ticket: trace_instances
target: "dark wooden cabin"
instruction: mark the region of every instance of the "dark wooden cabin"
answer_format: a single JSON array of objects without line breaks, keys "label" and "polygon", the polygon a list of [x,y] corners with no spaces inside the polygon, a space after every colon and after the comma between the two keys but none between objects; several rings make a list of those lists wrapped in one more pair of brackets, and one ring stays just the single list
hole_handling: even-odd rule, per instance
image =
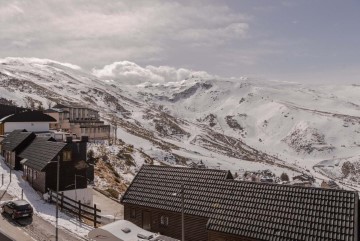
[{"label": "dark wooden cabin", "polygon": [[327,241],[358,240],[358,193],[350,191],[301,187],[264,183],[246,182],[233,180],[230,172],[215,170],[143,165],[124,195],[121,201],[124,205],[124,218],[145,229],[163,234],[174,238],[181,239],[181,212],[182,208],[181,195],[181,184],[184,185],[184,211],[185,241],[246,241],[269,240],[322,240]]},{"label": "dark wooden cabin", "polygon": [[[79,142],[73,142],[70,137],[66,142],[57,142],[52,139],[41,137],[36,137],[32,143],[19,155],[23,160],[21,161],[24,167],[23,170],[23,176],[30,184],[34,189],[42,193],[48,192],[48,189],[56,190],[57,176],[57,163],[59,157],[60,164],[59,187],[59,191],[75,189],[86,188],[87,184],[86,171],[87,167],[86,160],[86,139]],[[75,177],[76,179],[76,188],[75,185]]]},{"label": "dark wooden cabin", "polygon": [[5,159],[5,163],[11,168],[17,170],[21,170],[22,168],[21,164],[20,163],[21,159],[18,155],[35,139],[35,134],[31,132],[26,132],[26,130],[14,130],[14,131],[10,133],[3,139],[1,143],[1,147],[2,155],[3,155]]}]

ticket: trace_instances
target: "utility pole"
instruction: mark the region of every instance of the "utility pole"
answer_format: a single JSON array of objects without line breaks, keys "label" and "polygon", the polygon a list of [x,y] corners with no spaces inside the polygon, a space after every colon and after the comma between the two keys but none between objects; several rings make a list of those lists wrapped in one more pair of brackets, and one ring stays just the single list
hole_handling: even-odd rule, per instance
[{"label": "utility pole", "polygon": [[58,205],[59,197],[58,198],[59,188],[59,184],[60,168],[60,156],[58,156],[57,159],[57,177],[56,194],[56,241],[58,241],[58,207],[59,209]]},{"label": "utility pole", "polygon": [[115,122],[115,145],[117,142],[117,122]]},{"label": "utility pole", "polygon": [[181,210],[182,214],[182,241],[185,241],[185,237],[184,222],[184,186],[185,185],[181,184],[181,194],[182,208],[182,212]]}]

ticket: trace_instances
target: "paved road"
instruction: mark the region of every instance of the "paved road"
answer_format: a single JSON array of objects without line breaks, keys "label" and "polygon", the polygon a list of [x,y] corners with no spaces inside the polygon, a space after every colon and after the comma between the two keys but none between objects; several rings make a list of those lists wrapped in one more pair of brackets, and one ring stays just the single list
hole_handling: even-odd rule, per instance
[{"label": "paved road", "polygon": [[[0,215],[0,241],[47,241],[51,241],[55,240],[55,227],[48,222],[35,215],[31,218],[24,218],[13,221],[9,216],[5,214],[6,215]],[[61,229],[59,229],[59,241],[79,241],[81,240]],[[13,199],[12,197],[0,190],[1,201],[5,201]],[[13,239],[6,238],[6,236],[7,236]]]},{"label": "paved road", "polygon": [[0,240],[3,241],[13,241],[13,240],[9,238],[2,233],[0,231]]}]

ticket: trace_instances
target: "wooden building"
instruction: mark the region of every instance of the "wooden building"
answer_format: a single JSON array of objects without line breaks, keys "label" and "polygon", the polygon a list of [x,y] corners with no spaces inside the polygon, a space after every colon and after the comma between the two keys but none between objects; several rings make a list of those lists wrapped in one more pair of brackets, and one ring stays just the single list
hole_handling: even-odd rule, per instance
[{"label": "wooden building", "polygon": [[17,170],[21,170],[21,165],[20,163],[21,159],[18,155],[34,140],[35,136],[35,134],[31,132],[27,132],[26,130],[15,130],[7,135],[1,142],[1,153],[5,159],[5,163],[11,168]]},{"label": "wooden building", "polygon": [[87,178],[86,174],[87,170],[86,157],[86,151],[87,137],[78,142],[73,142],[70,137],[66,142],[56,142],[52,137],[36,137],[32,142],[19,156],[22,160],[21,162],[23,166],[23,176],[35,190],[44,193],[48,191],[48,189],[56,190],[57,174],[57,167],[58,157],[60,162],[59,189],[61,191],[74,189],[87,188]]},{"label": "wooden building", "polygon": [[[263,183],[236,181],[228,171],[144,165],[140,170],[120,201],[124,204],[124,218],[147,230],[160,233],[174,238],[181,239],[181,211],[184,210],[185,216],[184,221],[185,241],[246,241],[269,240],[318,240],[335,241],[348,240],[354,241],[358,240],[358,193],[351,191],[323,189]],[[184,197],[184,205],[182,209],[182,189]]]}]

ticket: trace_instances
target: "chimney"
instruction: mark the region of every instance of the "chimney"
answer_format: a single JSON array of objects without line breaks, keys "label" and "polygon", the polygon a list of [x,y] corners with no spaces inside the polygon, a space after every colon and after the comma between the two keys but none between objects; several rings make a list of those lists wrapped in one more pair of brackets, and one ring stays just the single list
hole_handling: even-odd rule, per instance
[{"label": "chimney", "polygon": [[88,136],[81,136],[81,142],[88,142],[89,140]]},{"label": "chimney", "polygon": [[72,138],[73,137],[70,136],[66,137],[66,143],[72,143]]}]

